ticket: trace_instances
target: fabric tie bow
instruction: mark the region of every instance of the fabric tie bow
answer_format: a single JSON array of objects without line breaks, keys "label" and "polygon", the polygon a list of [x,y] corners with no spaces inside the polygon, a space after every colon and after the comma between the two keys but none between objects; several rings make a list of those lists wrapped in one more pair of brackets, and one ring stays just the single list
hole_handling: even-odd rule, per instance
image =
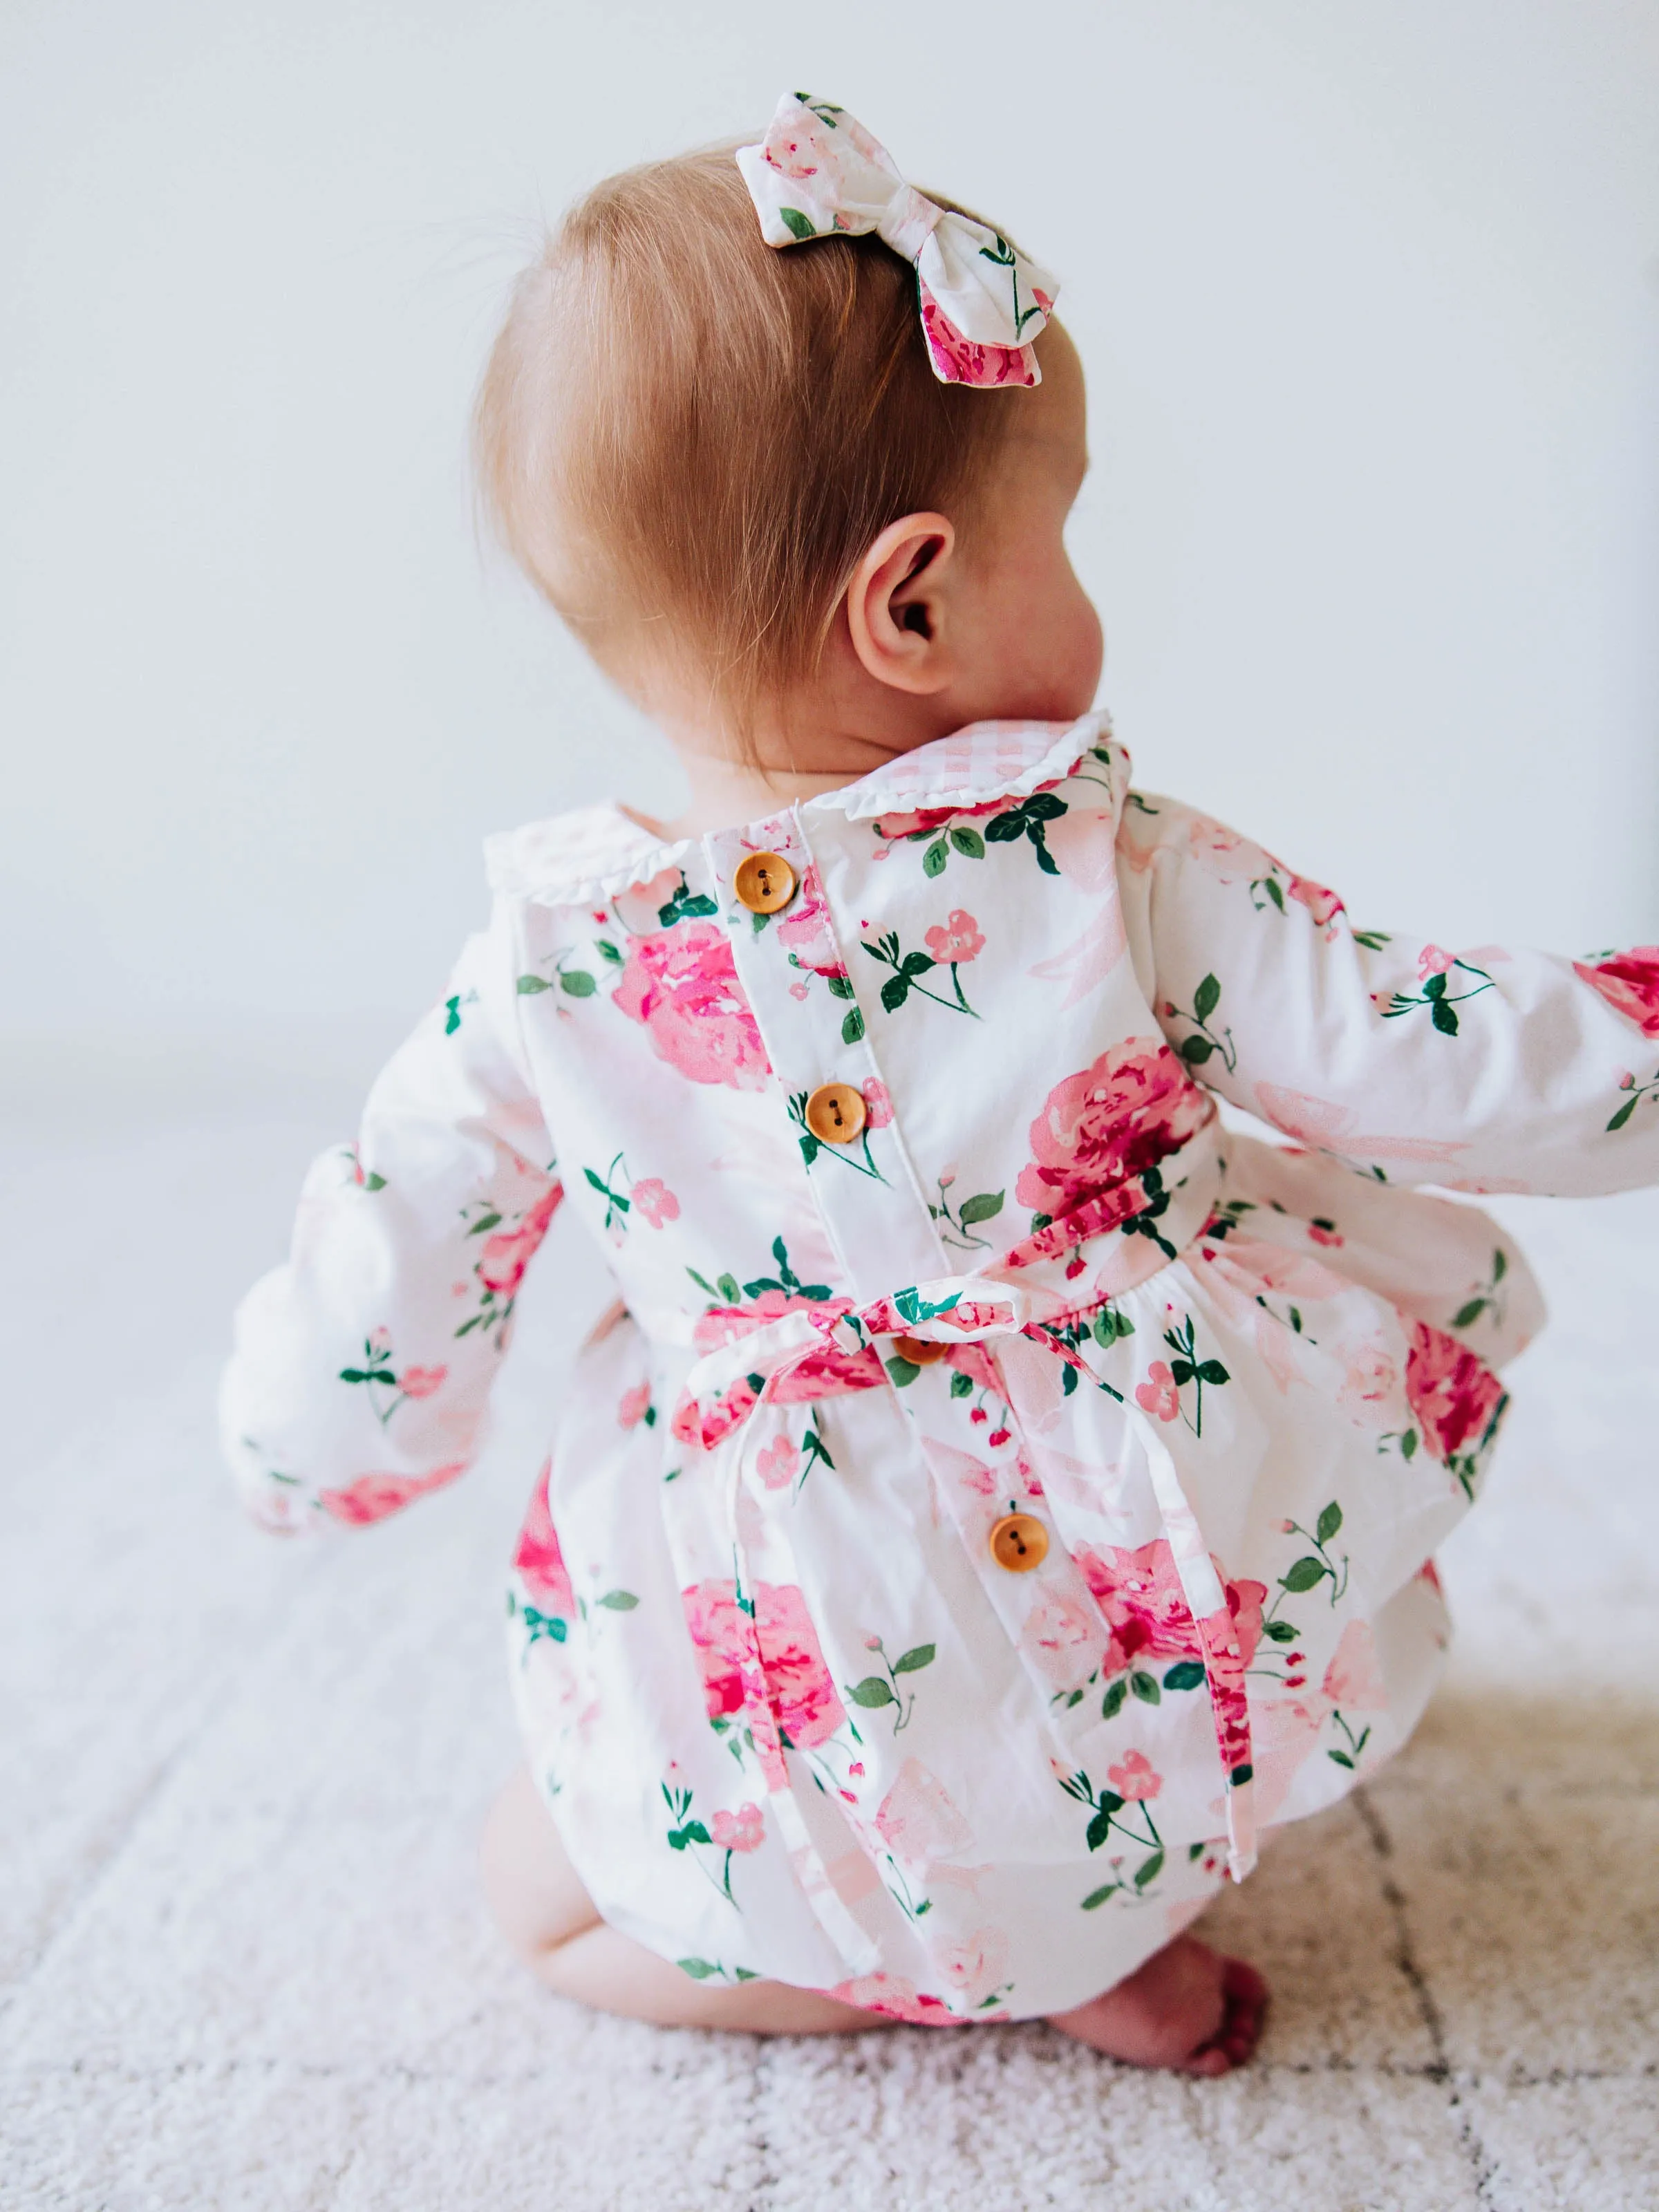
[{"label": "fabric tie bow", "polygon": [[836,234],[855,235],[872,233],[916,269],[924,335],[934,373],[940,380],[987,388],[1011,384],[1031,386],[1042,380],[1033,345],[1053,309],[1059,283],[993,229],[967,216],[946,210],[907,184],[884,148],[845,110],[802,94],[783,97],[763,142],[738,149],[735,156],[760,217],[764,242],[779,248]]}]

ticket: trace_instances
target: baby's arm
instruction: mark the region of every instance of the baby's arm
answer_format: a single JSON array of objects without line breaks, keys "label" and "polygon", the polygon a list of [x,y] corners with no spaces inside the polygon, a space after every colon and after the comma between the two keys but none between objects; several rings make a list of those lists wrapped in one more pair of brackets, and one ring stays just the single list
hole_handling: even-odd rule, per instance
[{"label": "baby's arm", "polygon": [[1659,1182],[1659,950],[1580,962],[1490,945],[1453,954],[1414,937],[1355,928],[1332,892],[1286,870],[1260,847],[1170,799],[1132,793],[1119,836],[1118,869],[1132,957],[1164,1033],[1195,1078],[1299,1139],[1384,1181],[1560,1194],[1597,1194]]},{"label": "baby's arm", "polygon": [[521,1054],[517,1026],[513,915],[500,902],[488,931],[468,942],[442,1001],[395,1055],[370,1092],[356,1147],[337,1147],[315,1162],[303,1189],[289,1261],[258,1283],[240,1306],[221,1402],[225,1449],[255,1516],[279,1530],[298,1528],[320,1511],[349,1524],[373,1521],[461,1474],[476,1452],[520,1278],[562,1199],[548,1135]]}]

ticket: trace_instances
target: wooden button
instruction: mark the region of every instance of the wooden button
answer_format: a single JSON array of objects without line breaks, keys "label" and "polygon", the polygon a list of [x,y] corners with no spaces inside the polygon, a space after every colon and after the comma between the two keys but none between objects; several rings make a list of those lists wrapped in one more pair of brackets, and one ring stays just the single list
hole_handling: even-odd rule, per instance
[{"label": "wooden button", "polygon": [[944,1343],[921,1340],[906,1335],[899,1335],[892,1340],[894,1353],[915,1365],[925,1366],[937,1362],[945,1357],[948,1347]]},{"label": "wooden button", "polygon": [[855,1141],[865,1128],[867,1110],[860,1091],[846,1083],[830,1083],[819,1086],[806,1099],[804,1119],[810,1133],[824,1143],[843,1145]]},{"label": "wooden button", "polygon": [[1010,1572],[1024,1573],[1041,1566],[1048,1549],[1048,1534],[1043,1523],[1033,1516],[1016,1511],[1000,1518],[994,1525],[989,1534],[989,1547],[997,1564]]},{"label": "wooden button", "polygon": [[775,853],[761,852],[748,854],[738,865],[732,878],[737,896],[744,907],[756,913],[771,915],[789,904],[795,896],[798,885],[795,872],[788,861]]}]

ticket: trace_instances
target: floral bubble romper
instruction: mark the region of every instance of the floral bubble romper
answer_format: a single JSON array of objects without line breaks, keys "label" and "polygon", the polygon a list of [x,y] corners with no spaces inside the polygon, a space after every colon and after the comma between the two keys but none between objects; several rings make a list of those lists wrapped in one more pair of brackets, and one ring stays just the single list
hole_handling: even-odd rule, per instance
[{"label": "floral bubble romper", "polygon": [[[1485,946],[1458,953],[1351,924],[1338,897],[1191,809],[1130,790],[1127,757],[1093,716],[1073,726],[977,725],[766,821],[669,846],[615,805],[565,814],[491,842],[495,919],[372,1093],[359,1145],[319,1160],[306,1186],[292,1259],[246,1300],[225,1393],[227,1446],[257,1512],[272,1524],[372,1522],[459,1475],[474,1453],[521,1280],[564,1193],[605,1249],[627,1314],[586,1347],[529,1505],[509,1588],[512,1668],[531,1764],[574,1865],[605,1918],[702,1981],[772,1977],[910,2021],[1018,2019],[1074,2006],[1127,1974],[1253,1863],[1260,1832],[1327,1807],[1401,1745],[1431,1692],[1448,1635],[1431,1553],[1474,1498],[1506,1401],[1496,1372],[1542,1318],[1525,1262],[1479,1209],[1401,1188],[1597,1193],[1659,1179],[1659,947],[1573,962]],[[1218,1093],[1294,1140],[1279,1146],[1223,1129]]]}]

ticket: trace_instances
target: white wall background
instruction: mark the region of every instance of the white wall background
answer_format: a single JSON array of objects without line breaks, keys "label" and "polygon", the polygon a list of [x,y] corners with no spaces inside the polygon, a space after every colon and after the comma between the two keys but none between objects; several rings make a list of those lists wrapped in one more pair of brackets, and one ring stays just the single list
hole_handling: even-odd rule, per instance
[{"label": "white wall background", "polygon": [[1659,936],[1659,0],[958,0],[947,10],[858,0],[815,12],[761,0],[11,0],[0,16],[0,557],[3,838],[0,1027],[14,1070],[44,1066],[53,1039],[194,1068],[258,1039],[289,1065],[333,1036],[365,1068],[424,1002],[480,908],[479,835],[605,791],[670,806],[664,750],[472,535],[464,451],[467,399],[527,222],[612,167],[760,123],[783,88],[801,84],[852,106],[914,175],[984,206],[1066,276],[1063,307],[1091,370],[1096,471],[1075,528],[1076,555],[1109,623],[1106,699],[1147,781],[1203,802],[1343,890],[1363,920],[1584,946]]}]

